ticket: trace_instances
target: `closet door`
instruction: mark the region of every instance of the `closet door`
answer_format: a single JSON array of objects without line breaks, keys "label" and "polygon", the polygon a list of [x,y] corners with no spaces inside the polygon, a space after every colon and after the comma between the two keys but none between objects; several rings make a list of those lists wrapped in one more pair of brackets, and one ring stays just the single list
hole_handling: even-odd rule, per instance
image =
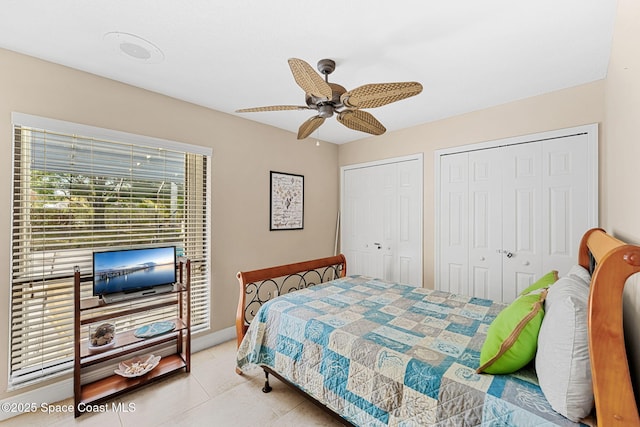
[{"label": "closet door", "polygon": [[586,230],[594,226],[589,215],[591,198],[588,193],[588,153],[585,135],[575,135],[567,137],[520,145],[505,147],[503,190],[503,301],[512,301],[519,293],[544,274],[554,269],[564,274],[577,262],[577,244]]},{"label": "closet door", "polygon": [[378,250],[373,245],[377,237],[375,233],[381,220],[379,204],[374,191],[375,170],[371,168],[361,168],[361,169],[345,171],[343,189],[342,236],[342,251],[349,261],[348,270],[349,274],[354,273],[365,272],[374,277],[383,277],[382,265],[377,258],[379,257]]},{"label": "closet door", "polygon": [[443,156],[441,160],[440,195],[440,290],[507,302],[514,300],[519,292],[531,284],[542,270],[542,214],[541,193],[542,189],[541,142],[473,151]]},{"label": "closet door", "polygon": [[392,281],[397,278],[397,268],[395,264],[395,256],[393,248],[397,247],[396,243],[398,226],[397,197],[397,189],[398,181],[396,164],[385,164],[373,169],[372,179],[369,183],[373,210],[372,217],[375,219],[371,225],[370,232],[371,239],[368,243],[371,250],[373,263],[369,267],[368,276],[377,277]]},{"label": "closet door", "polygon": [[597,225],[597,126],[587,126],[525,137],[521,137],[510,143],[503,141],[467,147],[466,151],[440,154],[436,156],[439,178],[437,199],[439,213],[436,228],[437,240],[436,289],[507,302],[511,302],[528,286],[548,271],[555,269],[563,276],[577,262],[579,242],[585,231]]},{"label": "closet door", "polygon": [[495,298],[506,302],[513,301],[521,291],[525,289],[543,274],[543,232],[548,229],[549,215],[543,215],[542,196],[543,179],[542,154],[542,142],[529,143],[499,148],[502,161],[502,194],[503,202],[502,225],[502,242],[500,246],[503,272],[501,298]]},{"label": "closet door", "polygon": [[577,263],[577,243],[587,229],[597,226],[597,222],[592,218],[595,216],[592,191],[598,191],[589,187],[591,167],[590,154],[586,147],[586,135],[573,135],[563,138],[544,142],[542,150],[543,164],[542,185],[543,189],[542,212],[548,219],[548,227],[542,233],[542,244],[546,251],[542,259],[542,274],[556,268],[562,273],[566,272]]},{"label": "closet door", "polygon": [[353,166],[342,170],[342,205],[341,250],[347,258],[349,274],[358,274],[403,283],[422,285],[422,159],[413,158],[408,160],[391,161],[373,165]]},{"label": "closet door", "polygon": [[455,154],[443,157],[441,169],[441,250],[441,290],[500,301],[511,301],[523,289],[533,282],[541,268],[541,228],[538,223],[541,217],[541,142],[510,147],[504,147]]},{"label": "closet door", "polygon": [[440,289],[448,292],[469,295],[469,253],[468,249],[469,241],[469,201],[468,177],[469,153],[457,153],[441,157],[441,195],[439,205],[442,213],[440,226],[441,236],[439,252],[440,256]]},{"label": "closet door", "polygon": [[393,280],[403,283],[422,285],[422,249],[423,245],[422,232],[423,219],[422,215],[423,185],[424,180],[423,175],[422,161],[414,160],[397,163],[397,203],[395,223],[397,227],[396,233],[397,239],[395,243],[396,247],[395,256],[392,260],[396,272]]},{"label": "closet door", "polygon": [[494,150],[481,150],[469,152],[469,177],[468,181],[469,225],[469,289],[466,294],[494,300],[502,300],[503,254],[501,249],[503,245],[503,195],[502,186],[504,182],[502,167],[504,160],[500,154]]}]

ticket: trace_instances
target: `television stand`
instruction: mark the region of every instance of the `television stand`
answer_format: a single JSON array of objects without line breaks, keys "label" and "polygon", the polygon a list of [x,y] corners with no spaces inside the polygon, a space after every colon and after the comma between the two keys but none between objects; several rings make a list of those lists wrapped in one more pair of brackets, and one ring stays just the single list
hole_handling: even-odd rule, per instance
[{"label": "television stand", "polygon": [[[191,334],[190,307],[190,261],[182,257],[178,263],[178,281],[168,291],[146,295],[137,293],[128,295],[126,299],[108,304],[101,298],[80,298],[82,282],[90,282],[93,278],[81,276],[79,267],[74,270],[74,405],[76,417],[114,397],[181,371],[190,372]],[[148,337],[136,335],[135,331],[144,325],[135,325],[135,314],[152,313],[156,319],[173,322],[176,327],[165,333]],[[139,376],[122,376],[114,373],[121,363],[137,358],[144,360],[152,354],[162,356],[156,366]],[[89,330],[91,326],[98,326],[106,323],[116,324],[114,344],[105,345],[104,350],[96,351],[96,347],[89,347]]]}]

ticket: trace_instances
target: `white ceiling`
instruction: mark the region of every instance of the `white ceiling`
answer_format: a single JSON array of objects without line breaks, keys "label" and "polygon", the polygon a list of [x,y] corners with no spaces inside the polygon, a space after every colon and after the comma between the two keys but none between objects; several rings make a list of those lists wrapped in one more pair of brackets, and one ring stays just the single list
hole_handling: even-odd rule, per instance
[{"label": "white ceiling", "polygon": [[[235,109],[271,105],[305,105],[303,92],[294,81],[286,60],[294,56],[314,66],[320,58],[334,58],[338,67],[328,79],[349,89],[368,83],[419,81],[425,89],[417,96],[368,111],[391,131],[606,78],[616,5],[616,0],[431,0],[224,0],[1,0],[0,47],[54,62],[231,114],[295,132],[303,121],[315,114],[311,111],[285,111],[237,114]],[[123,53],[107,33],[120,32],[136,35],[158,47],[164,55],[149,61],[136,60]],[[340,125],[334,118],[328,119],[312,137],[336,143],[343,143],[369,136]]]}]

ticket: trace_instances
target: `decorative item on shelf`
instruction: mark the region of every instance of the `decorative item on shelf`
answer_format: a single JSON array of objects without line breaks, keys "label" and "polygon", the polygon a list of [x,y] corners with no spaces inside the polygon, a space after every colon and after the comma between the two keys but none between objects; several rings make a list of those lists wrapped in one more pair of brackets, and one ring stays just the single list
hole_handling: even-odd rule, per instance
[{"label": "decorative item on shelf", "polygon": [[116,329],[114,324],[108,323],[104,323],[97,326],[90,325],[89,330],[89,338],[88,349],[93,352],[103,351],[115,346],[115,341]]},{"label": "decorative item on shelf", "polygon": [[134,333],[135,336],[139,338],[148,338],[163,334],[174,330],[176,325],[174,321],[159,321],[146,325],[144,325],[136,330]]},{"label": "decorative item on shelf", "polygon": [[147,356],[138,356],[126,361],[120,362],[117,369],[113,370],[118,375],[128,378],[138,377],[146,374],[155,368],[159,363],[162,357],[158,356],[151,355]]}]

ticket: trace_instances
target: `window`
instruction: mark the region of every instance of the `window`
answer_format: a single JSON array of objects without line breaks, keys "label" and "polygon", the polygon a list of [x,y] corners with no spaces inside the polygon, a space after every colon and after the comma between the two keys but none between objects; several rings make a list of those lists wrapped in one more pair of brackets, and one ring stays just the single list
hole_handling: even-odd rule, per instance
[{"label": "window", "polygon": [[[209,328],[209,172],[211,149],[14,113],[13,219],[12,237],[10,361],[9,388],[33,383],[71,370],[73,359],[73,274],[75,265],[87,276],[92,273],[92,252],[98,250],[175,245],[179,254],[190,258],[192,265],[192,331]],[[143,314],[122,320],[130,327],[155,320]],[[81,291],[83,297],[92,295],[92,282],[86,282]]]}]

